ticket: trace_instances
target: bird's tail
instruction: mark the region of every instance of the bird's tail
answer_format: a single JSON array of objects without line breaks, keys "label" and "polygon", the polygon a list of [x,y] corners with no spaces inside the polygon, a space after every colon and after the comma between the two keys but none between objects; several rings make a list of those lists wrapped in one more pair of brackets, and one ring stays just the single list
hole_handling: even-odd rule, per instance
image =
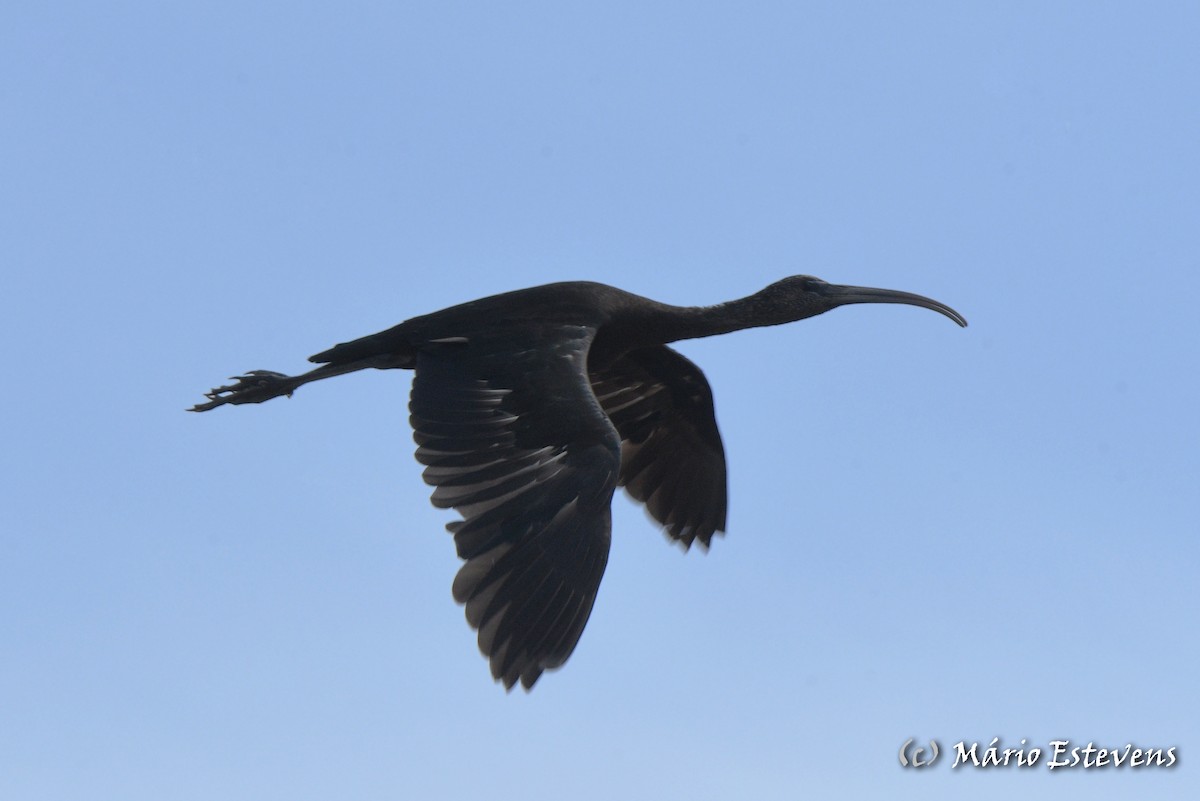
[{"label": "bird's tail", "polygon": [[344,364],[372,358],[386,358],[390,366],[401,367],[411,367],[415,359],[415,350],[405,330],[405,325],[401,324],[390,329],[337,345],[310,357],[308,361],[320,364]]}]

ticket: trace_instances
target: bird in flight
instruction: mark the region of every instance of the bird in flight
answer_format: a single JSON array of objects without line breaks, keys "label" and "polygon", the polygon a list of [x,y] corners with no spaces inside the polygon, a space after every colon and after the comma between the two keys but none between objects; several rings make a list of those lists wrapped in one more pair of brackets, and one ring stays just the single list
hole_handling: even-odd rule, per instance
[{"label": "bird in flight", "polygon": [[448,524],[463,564],[451,585],[497,681],[530,689],[545,670],[561,667],[573,652],[589,617],[608,558],[611,527],[611,498],[620,485],[686,550],[698,540],[705,549],[726,524],[726,464],[709,385],[702,371],[667,343],[806,319],[843,305],[871,303],[905,304],[934,310],[965,327],[961,314],[935,300],[907,292],[831,284],[810,276],[792,276],[744,298],[705,308],[667,305],[599,283],[566,281],[488,297],[408,320],[388,330],[338,345],[309,358],[322,366],[296,376],[256,369],[206,393],[208,400],[189,409],[200,413],[227,404],[259,403],[291,392],[307,383],[368,368],[415,370],[409,406],[418,459],[436,507],[455,509],[463,518]]}]

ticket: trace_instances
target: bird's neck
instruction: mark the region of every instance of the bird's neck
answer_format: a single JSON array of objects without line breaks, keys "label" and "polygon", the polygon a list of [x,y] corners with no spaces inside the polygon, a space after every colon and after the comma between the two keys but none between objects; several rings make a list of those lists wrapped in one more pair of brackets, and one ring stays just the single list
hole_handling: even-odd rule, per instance
[{"label": "bird's neck", "polygon": [[667,343],[687,339],[700,338],[728,333],[754,327],[770,326],[788,322],[789,319],[768,313],[757,294],[713,306],[685,307],[657,304],[636,326],[642,336],[659,343]]}]

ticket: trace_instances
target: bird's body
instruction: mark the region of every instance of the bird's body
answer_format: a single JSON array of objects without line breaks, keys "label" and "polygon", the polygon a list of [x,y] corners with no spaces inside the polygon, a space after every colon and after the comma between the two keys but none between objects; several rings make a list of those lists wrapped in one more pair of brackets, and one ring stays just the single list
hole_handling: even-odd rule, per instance
[{"label": "bird's body", "polygon": [[965,319],[941,303],[906,293],[834,285],[797,275],[741,300],[710,307],[671,307],[603,284],[576,282],[552,284],[492,296],[408,320],[388,330],[336,346],[310,358],[323,366],[297,377],[257,370],[207,394],[210,400],[192,409],[200,412],[225,404],[256,403],[291,392],[304,383],[367,368],[415,370],[410,409],[417,451],[435,506],[456,509],[464,518],[448,525],[464,563],[452,585],[497,680],[530,688],[544,670],[560,666],[572,652],[587,621],[606,564],[610,539],[610,502],[616,486],[624,486],[685,549],[698,539],[706,548],[726,523],[726,466],[709,387],[701,370],[666,344],[674,341],[799,320],[848,303],[903,303],[935,309],[965,326]]}]

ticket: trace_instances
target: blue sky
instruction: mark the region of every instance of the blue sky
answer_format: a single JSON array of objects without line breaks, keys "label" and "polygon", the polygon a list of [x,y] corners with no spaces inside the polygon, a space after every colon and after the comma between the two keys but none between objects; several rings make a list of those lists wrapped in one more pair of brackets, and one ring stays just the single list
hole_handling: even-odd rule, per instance
[{"label": "blue sky", "polygon": [[[0,797],[18,799],[763,798],[1179,798],[1196,794],[1200,494],[1196,299],[1200,292],[1200,10],[1190,3],[810,4],[131,3],[7,3],[0,12],[0,323],[5,339],[0,625]],[[682,344],[712,383],[730,465],[730,532],[707,554],[680,554],[623,495],[615,500],[612,556],[590,624],[569,664],[526,694],[496,687],[448,588],[459,563],[411,454],[406,372],[359,374],[304,388],[292,399],[198,416],[182,412],[207,388],[246,368],[294,371],[327,346],[471,298],[556,280],[592,279],[678,305],[718,303],[795,273],[929,294],[967,315],[968,330],[918,308],[856,306],[793,325]],[[1179,747],[1175,770],[901,770],[895,753],[906,738],[991,741]]]}]

